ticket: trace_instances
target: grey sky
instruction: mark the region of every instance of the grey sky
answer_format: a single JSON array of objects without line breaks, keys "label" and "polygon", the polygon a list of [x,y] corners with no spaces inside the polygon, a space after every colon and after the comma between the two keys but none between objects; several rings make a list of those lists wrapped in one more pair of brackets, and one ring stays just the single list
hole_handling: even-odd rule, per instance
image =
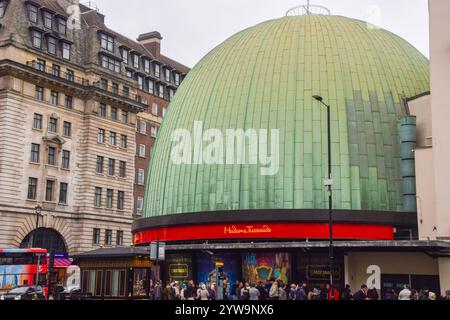
[{"label": "grey sky", "polygon": [[[162,44],[162,53],[190,67],[194,66],[203,56],[216,46],[235,33],[245,28],[266,20],[282,17],[288,9],[294,6],[306,3],[307,0],[131,0],[98,0],[94,1],[106,16],[106,22],[109,27],[135,40],[139,34],[156,30],[160,32],[164,38]],[[429,53],[428,0],[312,0],[312,4],[320,4],[330,9],[333,14],[375,22],[380,26],[406,39],[428,57]]]}]

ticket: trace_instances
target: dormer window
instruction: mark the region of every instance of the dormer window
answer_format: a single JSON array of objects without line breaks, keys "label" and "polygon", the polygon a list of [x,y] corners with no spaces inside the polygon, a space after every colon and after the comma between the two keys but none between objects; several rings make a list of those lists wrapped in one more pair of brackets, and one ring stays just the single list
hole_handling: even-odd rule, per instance
[{"label": "dormer window", "polygon": [[180,85],[180,75],[179,73],[175,73],[175,85],[178,86]]},{"label": "dormer window", "polygon": [[47,40],[47,48],[49,53],[55,55],[56,55],[57,40],[56,39],[52,37],[48,37]]},{"label": "dormer window", "polygon": [[127,49],[122,49],[122,58],[124,63],[127,64],[129,63],[129,53]]},{"label": "dormer window", "polygon": [[114,38],[108,35],[102,33],[101,36],[101,48],[110,52],[114,52]]},{"label": "dormer window", "polygon": [[38,9],[37,7],[33,5],[29,5],[28,8],[29,20],[34,23],[37,23],[38,19]]},{"label": "dormer window", "polygon": [[7,2],[5,1],[0,1],[0,17],[1,19],[4,15],[6,10]]},{"label": "dormer window", "polygon": [[146,73],[150,73],[150,61],[148,59],[144,59],[144,72]]},{"label": "dormer window", "polygon": [[171,73],[169,69],[165,69],[165,77],[167,82],[170,82],[171,75],[169,74]]},{"label": "dormer window", "polygon": [[134,68],[139,69],[140,65],[139,63],[140,59],[139,55],[135,54],[133,56],[133,64]]},{"label": "dormer window", "polygon": [[102,67],[110,70],[117,73],[120,73],[121,69],[120,61],[104,55],[101,56],[101,61]]},{"label": "dormer window", "polygon": [[160,65],[156,64],[155,65],[155,76],[156,78],[160,78]]},{"label": "dormer window", "polygon": [[48,29],[52,29],[52,25],[53,19],[52,14],[48,12],[44,12],[43,16],[44,20],[44,27]]},{"label": "dormer window", "polygon": [[69,60],[70,60],[71,56],[71,45],[69,43],[63,42],[62,45],[62,55],[64,59]]},{"label": "dormer window", "polygon": [[32,42],[34,47],[37,48],[41,49],[42,47],[42,33],[38,31],[32,31],[31,36],[32,34]]},{"label": "dormer window", "polygon": [[66,20],[62,18],[58,18],[58,32],[63,35],[67,34],[66,33],[67,27],[67,22]]}]

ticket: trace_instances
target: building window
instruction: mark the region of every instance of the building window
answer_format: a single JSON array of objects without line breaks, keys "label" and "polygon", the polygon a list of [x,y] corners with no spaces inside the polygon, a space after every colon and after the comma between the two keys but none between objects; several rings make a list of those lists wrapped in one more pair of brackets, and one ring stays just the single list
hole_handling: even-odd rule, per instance
[{"label": "building window", "polygon": [[70,167],[70,151],[66,150],[63,150],[62,155],[62,168],[65,169],[69,169]]},{"label": "building window", "polygon": [[35,96],[37,100],[43,101],[44,99],[44,89],[42,87],[36,86],[36,91]]},{"label": "building window", "polygon": [[69,109],[72,109],[73,105],[73,97],[71,96],[66,95],[65,98],[65,107]]},{"label": "building window", "polygon": [[101,58],[102,63],[102,67],[110,70],[111,71],[118,73],[120,73],[120,61],[117,60],[107,56],[103,55]]},{"label": "building window", "polygon": [[6,1],[0,1],[0,17],[1,19],[4,15],[6,10]]},{"label": "building window", "polygon": [[46,188],[45,201],[50,202],[52,202],[53,201],[54,187],[55,182],[52,180],[47,180]]},{"label": "building window", "polygon": [[124,178],[126,177],[126,162],[124,161],[120,161],[119,170],[119,177]]},{"label": "building window", "polygon": [[98,132],[98,142],[100,143],[104,143],[105,139],[105,130],[103,129],[99,129]]},{"label": "building window", "polygon": [[100,229],[98,228],[94,228],[93,231],[93,244],[96,245],[100,244]]},{"label": "building window", "polygon": [[34,142],[31,146],[31,162],[34,163],[39,163],[40,161],[40,145],[38,144],[34,144]]},{"label": "building window", "polygon": [[167,110],[168,109],[164,108],[162,110],[162,117],[164,118],[166,114]]},{"label": "building window", "polygon": [[116,122],[117,118],[117,112],[118,112],[116,107],[111,107],[111,120],[115,120]]},{"label": "building window", "polygon": [[66,20],[62,18],[58,18],[58,32],[63,35],[67,34],[66,33],[67,26],[67,22]]},{"label": "building window", "polygon": [[104,157],[102,156],[97,156],[96,167],[96,172],[102,174],[103,172],[104,161]]},{"label": "building window", "polygon": [[149,80],[148,83],[148,91],[150,94],[154,94],[154,82],[151,80]]},{"label": "building window", "polygon": [[116,133],[114,132],[110,132],[110,145],[115,146],[116,144]]},{"label": "building window", "polygon": [[69,81],[73,82],[75,78],[74,73],[74,71],[69,69],[67,69],[66,74],[66,79]]},{"label": "building window", "polygon": [[159,90],[158,94],[160,98],[164,98],[164,87],[161,83],[159,86]]},{"label": "building window", "polygon": [[99,117],[103,117],[102,118],[106,117],[106,105],[104,103],[100,103],[99,107],[99,111],[98,113]]},{"label": "building window", "polygon": [[41,130],[42,128],[42,115],[40,114],[35,113],[34,115],[33,128],[36,129]]},{"label": "building window", "polygon": [[119,246],[123,246],[123,238],[124,234],[123,231],[119,231],[121,230],[117,231],[116,238],[116,245]]},{"label": "building window", "polygon": [[56,148],[54,147],[48,147],[48,151],[47,164],[50,165],[55,166],[56,164]]},{"label": "building window", "polygon": [[57,106],[59,101],[59,93],[55,91],[51,91],[51,104]]},{"label": "building window", "polygon": [[139,90],[143,90],[144,84],[144,78],[142,76],[138,76],[137,78],[138,82],[138,86]]},{"label": "building window", "polygon": [[67,183],[61,183],[60,186],[59,199],[59,203],[62,204],[67,204],[68,185]]},{"label": "building window", "polygon": [[139,69],[140,65],[139,63],[140,57],[139,55],[135,54],[133,56],[133,64],[134,68]]},{"label": "building window", "polygon": [[105,34],[101,34],[101,48],[106,50],[110,52],[114,52],[114,38],[110,36]]},{"label": "building window", "polygon": [[138,197],[137,200],[136,207],[137,213],[142,214],[143,210],[143,200],[145,200],[141,197]]},{"label": "building window", "polygon": [[56,77],[60,77],[60,71],[61,69],[59,65],[53,64],[52,67],[52,75]]},{"label": "building window", "polygon": [[123,191],[118,191],[117,208],[117,209],[122,210],[124,209],[124,199],[125,195]]},{"label": "building window", "polygon": [[127,136],[125,135],[121,135],[120,146],[122,148],[127,148]]},{"label": "building window", "polygon": [[117,94],[119,93],[119,85],[116,83],[112,83],[112,93]]},{"label": "building window", "polygon": [[107,189],[106,206],[107,208],[111,209],[113,206],[113,195],[114,191],[111,189]]},{"label": "building window", "polygon": [[50,54],[56,55],[56,49],[57,45],[56,43],[56,39],[52,37],[48,37],[47,40],[47,49]]},{"label": "building window", "polygon": [[175,92],[174,90],[170,88],[169,91],[169,99],[172,100],[174,96]]},{"label": "building window", "polygon": [[44,23],[44,27],[48,29],[52,29],[52,21],[53,23],[52,18],[53,18],[51,13],[47,12],[44,12],[43,17]]},{"label": "building window", "polygon": [[107,229],[106,231],[105,229],[105,245],[111,245],[112,243],[112,230]]},{"label": "building window", "polygon": [[145,135],[147,134],[147,123],[145,121],[141,120],[140,119],[139,126],[139,133]]},{"label": "building window", "polygon": [[170,82],[171,78],[171,71],[169,69],[165,69],[165,77],[167,82]]},{"label": "building window", "polygon": [[159,112],[157,111],[159,111],[159,107],[158,104],[154,103],[152,105],[152,114],[156,116],[158,116]]},{"label": "building window", "polygon": [[29,20],[34,23],[37,23],[38,17],[38,9],[37,7],[33,5],[29,5],[28,8]]},{"label": "building window", "polygon": [[132,78],[133,76],[133,72],[132,71],[127,69],[126,71],[126,75],[128,78]]},{"label": "building window", "polygon": [[123,89],[123,96],[127,98],[129,97],[129,88],[124,86]]},{"label": "building window", "polygon": [[28,188],[28,192],[27,197],[29,200],[36,200],[37,198],[37,189],[38,179],[36,178],[29,178]]},{"label": "building window", "polygon": [[159,64],[155,64],[155,76],[156,78],[160,78],[160,66]]},{"label": "building window", "polygon": [[176,73],[174,74],[175,78],[175,85],[178,86],[179,86],[180,82],[180,74],[178,73]]},{"label": "building window", "polygon": [[34,47],[41,49],[42,47],[42,33],[38,31],[32,31],[32,42]]},{"label": "building window", "polygon": [[121,116],[121,122],[126,124],[127,122],[128,124],[128,112],[124,111],[122,111]]},{"label": "building window", "polygon": [[63,42],[62,45],[62,57],[67,60],[70,60],[71,56],[71,45],[65,42]]},{"label": "building window", "polygon": [[58,120],[56,118],[52,117],[50,117],[49,122],[48,132],[55,133],[57,132],[57,122]]},{"label": "building window", "polygon": [[145,173],[144,169],[139,169],[138,171],[137,184],[142,185],[146,184],[145,183]]},{"label": "building window", "polygon": [[145,59],[143,60],[144,64],[144,72],[146,73],[150,73],[150,61],[147,59]]},{"label": "building window", "polygon": [[71,137],[71,123],[69,122],[64,121],[63,128],[63,135],[66,137]]},{"label": "building window", "polygon": [[113,159],[109,159],[108,164],[108,172],[109,176],[114,176],[115,172],[115,160]]},{"label": "building window", "polygon": [[156,138],[157,136],[158,131],[158,127],[156,126],[152,126],[151,129],[151,137]]},{"label": "building window", "polygon": [[98,187],[95,187],[95,191],[94,204],[95,207],[101,207],[101,200],[102,192],[102,188]]},{"label": "building window", "polygon": [[107,90],[108,88],[108,81],[107,79],[103,79],[103,77],[100,81],[100,88],[104,90]]},{"label": "building window", "polygon": [[142,144],[140,144],[139,147],[139,152],[138,150],[139,154],[138,152],[139,157],[141,157],[145,158],[145,152],[146,146]]},{"label": "building window", "polygon": [[128,65],[129,61],[129,54],[128,50],[124,49],[123,48],[121,52],[122,56],[122,59],[125,64]]},{"label": "building window", "polygon": [[45,72],[46,66],[46,61],[41,59],[37,59],[36,64],[36,69],[40,71]]}]

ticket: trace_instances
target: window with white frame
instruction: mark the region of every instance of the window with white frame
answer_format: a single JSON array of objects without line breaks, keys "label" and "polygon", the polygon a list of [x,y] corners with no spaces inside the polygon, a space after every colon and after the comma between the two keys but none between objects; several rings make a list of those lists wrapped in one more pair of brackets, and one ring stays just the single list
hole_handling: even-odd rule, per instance
[{"label": "window with white frame", "polygon": [[67,60],[70,60],[71,56],[71,45],[69,43],[63,42],[62,45],[62,57]]},{"label": "window with white frame", "polygon": [[171,78],[171,73],[170,69],[165,69],[165,78],[167,82],[170,82]]},{"label": "window with white frame", "polygon": [[148,59],[144,59],[144,69],[145,73],[150,73],[150,61]]},{"label": "window with white frame", "polygon": [[127,64],[129,63],[129,53],[127,49],[122,49],[122,58],[124,63]]},{"label": "window with white frame", "polygon": [[141,134],[145,134],[143,135],[147,134],[147,123],[145,121],[141,120],[140,119],[139,128],[139,133]]},{"label": "window with white frame", "polygon": [[175,73],[175,85],[177,85],[177,87],[180,83],[180,75],[179,73]]},{"label": "window with white frame", "polygon": [[164,98],[164,87],[161,83],[159,86],[159,90],[158,94],[160,98]]},{"label": "window with white frame", "polygon": [[166,114],[167,110],[168,109],[164,108],[162,110],[162,117],[164,118]]},{"label": "window with white frame", "polygon": [[145,170],[143,169],[138,169],[138,173],[137,182],[139,185],[144,185],[145,183]]},{"label": "window with white frame", "polygon": [[138,86],[140,90],[143,90],[144,82],[144,78],[142,76],[138,76],[137,78],[138,82]]},{"label": "window with white frame", "polygon": [[159,108],[158,104],[154,103],[152,103],[152,114],[157,116],[158,114]]},{"label": "window with white frame", "polygon": [[136,210],[137,208],[137,213],[141,214],[143,212],[143,208],[144,200],[142,197],[138,197],[137,199]]},{"label": "window with white frame", "polygon": [[154,82],[152,80],[148,80],[148,91],[150,94],[154,94]]},{"label": "window with white frame", "polygon": [[156,126],[152,126],[151,129],[151,136],[154,138],[156,138],[158,131],[158,127]]},{"label": "window with white frame", "polygon": [[139,69],[140,65],[139,63],[140,59],[140,56],[136,54],[134,54],[133,57],[133,64],[134,68]]},{"label": "window with white frame", "polygon": [[160,66],[159,64],[155,64],[154,69],[155,67],[155,77],[160,78]]},{"label": "window with white frame", "polygon": [[141,157],[145,158],[145,156],[146,146],[142,144],[139,145],[138,153],[139,157]]}]

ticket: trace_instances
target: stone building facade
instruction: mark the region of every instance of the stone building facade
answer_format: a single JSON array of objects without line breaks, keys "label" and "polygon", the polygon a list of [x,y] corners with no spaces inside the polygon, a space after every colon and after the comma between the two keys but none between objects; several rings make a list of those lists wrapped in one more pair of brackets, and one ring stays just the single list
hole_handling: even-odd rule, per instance
[{"label": "stone building facade", "polygon": [[[141,44],[131,40],[107,28],[104,16],[97,11],[69,0],[50,0],[18,1],[0,0],[0,222],[0,247],[18,247],[41,246],[71,254],[92,250],[100,246],[119,246],[132,244],[131,225],[135,208],[136,134],[141,112],[146,118],[152,98],[166,104],[178,87],[157,79],[154,75],[155,69],[165,70],[165,63],[159,61]],[[172,78],[182,79],[185,70],[176,71],[176,66],[170,66]],[[150,81],[154,81],[153,88],[164,90],[160,97],[159,91],[149,91]],[[36,230],[36,207],[42,208]],[[149,120],[159,124],[162,114]]]}]

